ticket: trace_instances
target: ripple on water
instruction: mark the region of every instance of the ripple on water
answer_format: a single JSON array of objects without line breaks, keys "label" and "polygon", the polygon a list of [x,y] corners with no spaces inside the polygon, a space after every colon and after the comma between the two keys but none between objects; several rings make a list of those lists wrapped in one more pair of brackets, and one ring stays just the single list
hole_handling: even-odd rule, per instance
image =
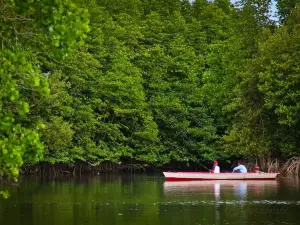
[{"label": "ripple on water", "polygon": [[180,201],[160,202],[155,203],[153,204],[168,205],[208,205],[206,204],[213,205],[217,204],[232,205],[241,204],[246,205],[244,204],[251,205],[257,204],[268,205],[300,205],[300,201],[289,201],[269,200],[227,200],[225,201],[186,201],[184,202]]}]

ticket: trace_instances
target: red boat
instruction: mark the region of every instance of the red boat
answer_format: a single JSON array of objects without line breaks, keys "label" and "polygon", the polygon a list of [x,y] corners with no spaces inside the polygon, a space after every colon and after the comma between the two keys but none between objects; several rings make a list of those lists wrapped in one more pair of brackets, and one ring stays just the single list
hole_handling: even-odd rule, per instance
[{"label": "red boat", "polygon": [[263,172],[257,173],[219,173],[199,172],[163,172],[164,176],[166,177],[166,181],[181,181],[202,180],[274,180],[280,174],[278,173],[261,173]]}]

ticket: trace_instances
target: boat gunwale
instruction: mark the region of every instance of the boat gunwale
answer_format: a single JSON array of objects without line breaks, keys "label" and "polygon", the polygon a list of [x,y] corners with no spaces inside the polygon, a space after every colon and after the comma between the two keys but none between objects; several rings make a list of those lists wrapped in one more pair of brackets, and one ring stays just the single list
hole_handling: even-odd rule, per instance
[{"label": "boat gunwale", "polygon": [[214,173],[210,172],[187,172],[171,171],[163,171],[163,173],[179,173],[194,174],[280,174],[279,172],[275,172],[271,173],[264,172],[260,173],[254,172],[241,173],[227,172]]},{"label": "boat gunwale", "polygon": [[[199,172],[163,172],[164,175],[166,179],[166,181],[183,181],[204,180],[275,180],[280,173],[257,173],[253,172],[247,173],[235,173],[231,172],[219,173]],[[185,173],[187,177],[184,177]],[[188,176],[191,175],[191,177]]]}]

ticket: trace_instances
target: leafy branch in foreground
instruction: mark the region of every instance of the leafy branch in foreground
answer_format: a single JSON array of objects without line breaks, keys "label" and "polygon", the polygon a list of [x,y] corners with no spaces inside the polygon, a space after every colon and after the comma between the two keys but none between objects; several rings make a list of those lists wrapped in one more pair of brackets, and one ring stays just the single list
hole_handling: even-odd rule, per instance
[{"label": "leafy branch in foreground", "polygon": [[81,42],[89,29],[87,11],[79,8],[69,0],[43,1],[28,0],[24,1],[16,0],[3,0],[0,6],[0,41],[1,45],[0,58],[0,176],[7,176],[8,178],[17,179],[20,167],[25,161],[35,163],[39,161],[43,156],[43,145],[40,140],[38,130],[44,126],[43,124],[38,122],[34,124],[26,123],[21,119],[30,112],[30,107],[29,103],[24,96],[37,94],[41,96],[45,95],[49,95],[49,90],[47,80],[42,74],[38,65],[34,59],[36,53],[43,49],[47,49],[53,52],[57,56],[65,56],[73,47],[76,41]]}]

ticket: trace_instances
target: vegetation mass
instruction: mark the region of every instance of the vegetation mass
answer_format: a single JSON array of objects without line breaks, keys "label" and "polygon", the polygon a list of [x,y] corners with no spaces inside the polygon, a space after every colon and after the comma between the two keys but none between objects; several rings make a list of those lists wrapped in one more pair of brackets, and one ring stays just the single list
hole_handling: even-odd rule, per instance
[{"label": "vegetation mass", "polygon": [[105,162],[120,164],[132,163],[158,167],[171,163],[188,163],[217,159],[228,160],[238,158],[258,159],[262,163],[271,163],[272,159],[285,159],[300,155],[300,8],[297,1],[281,0],[277,2],[277,20],[270,16],[271,0],[240,0],[234,5],[228,0],[196,0],[192,2],[185,0],[31,0],[0,0],[0,176],[17,179],[20,166],[41,164],[74,166],[78,162],[95,167]]}]

